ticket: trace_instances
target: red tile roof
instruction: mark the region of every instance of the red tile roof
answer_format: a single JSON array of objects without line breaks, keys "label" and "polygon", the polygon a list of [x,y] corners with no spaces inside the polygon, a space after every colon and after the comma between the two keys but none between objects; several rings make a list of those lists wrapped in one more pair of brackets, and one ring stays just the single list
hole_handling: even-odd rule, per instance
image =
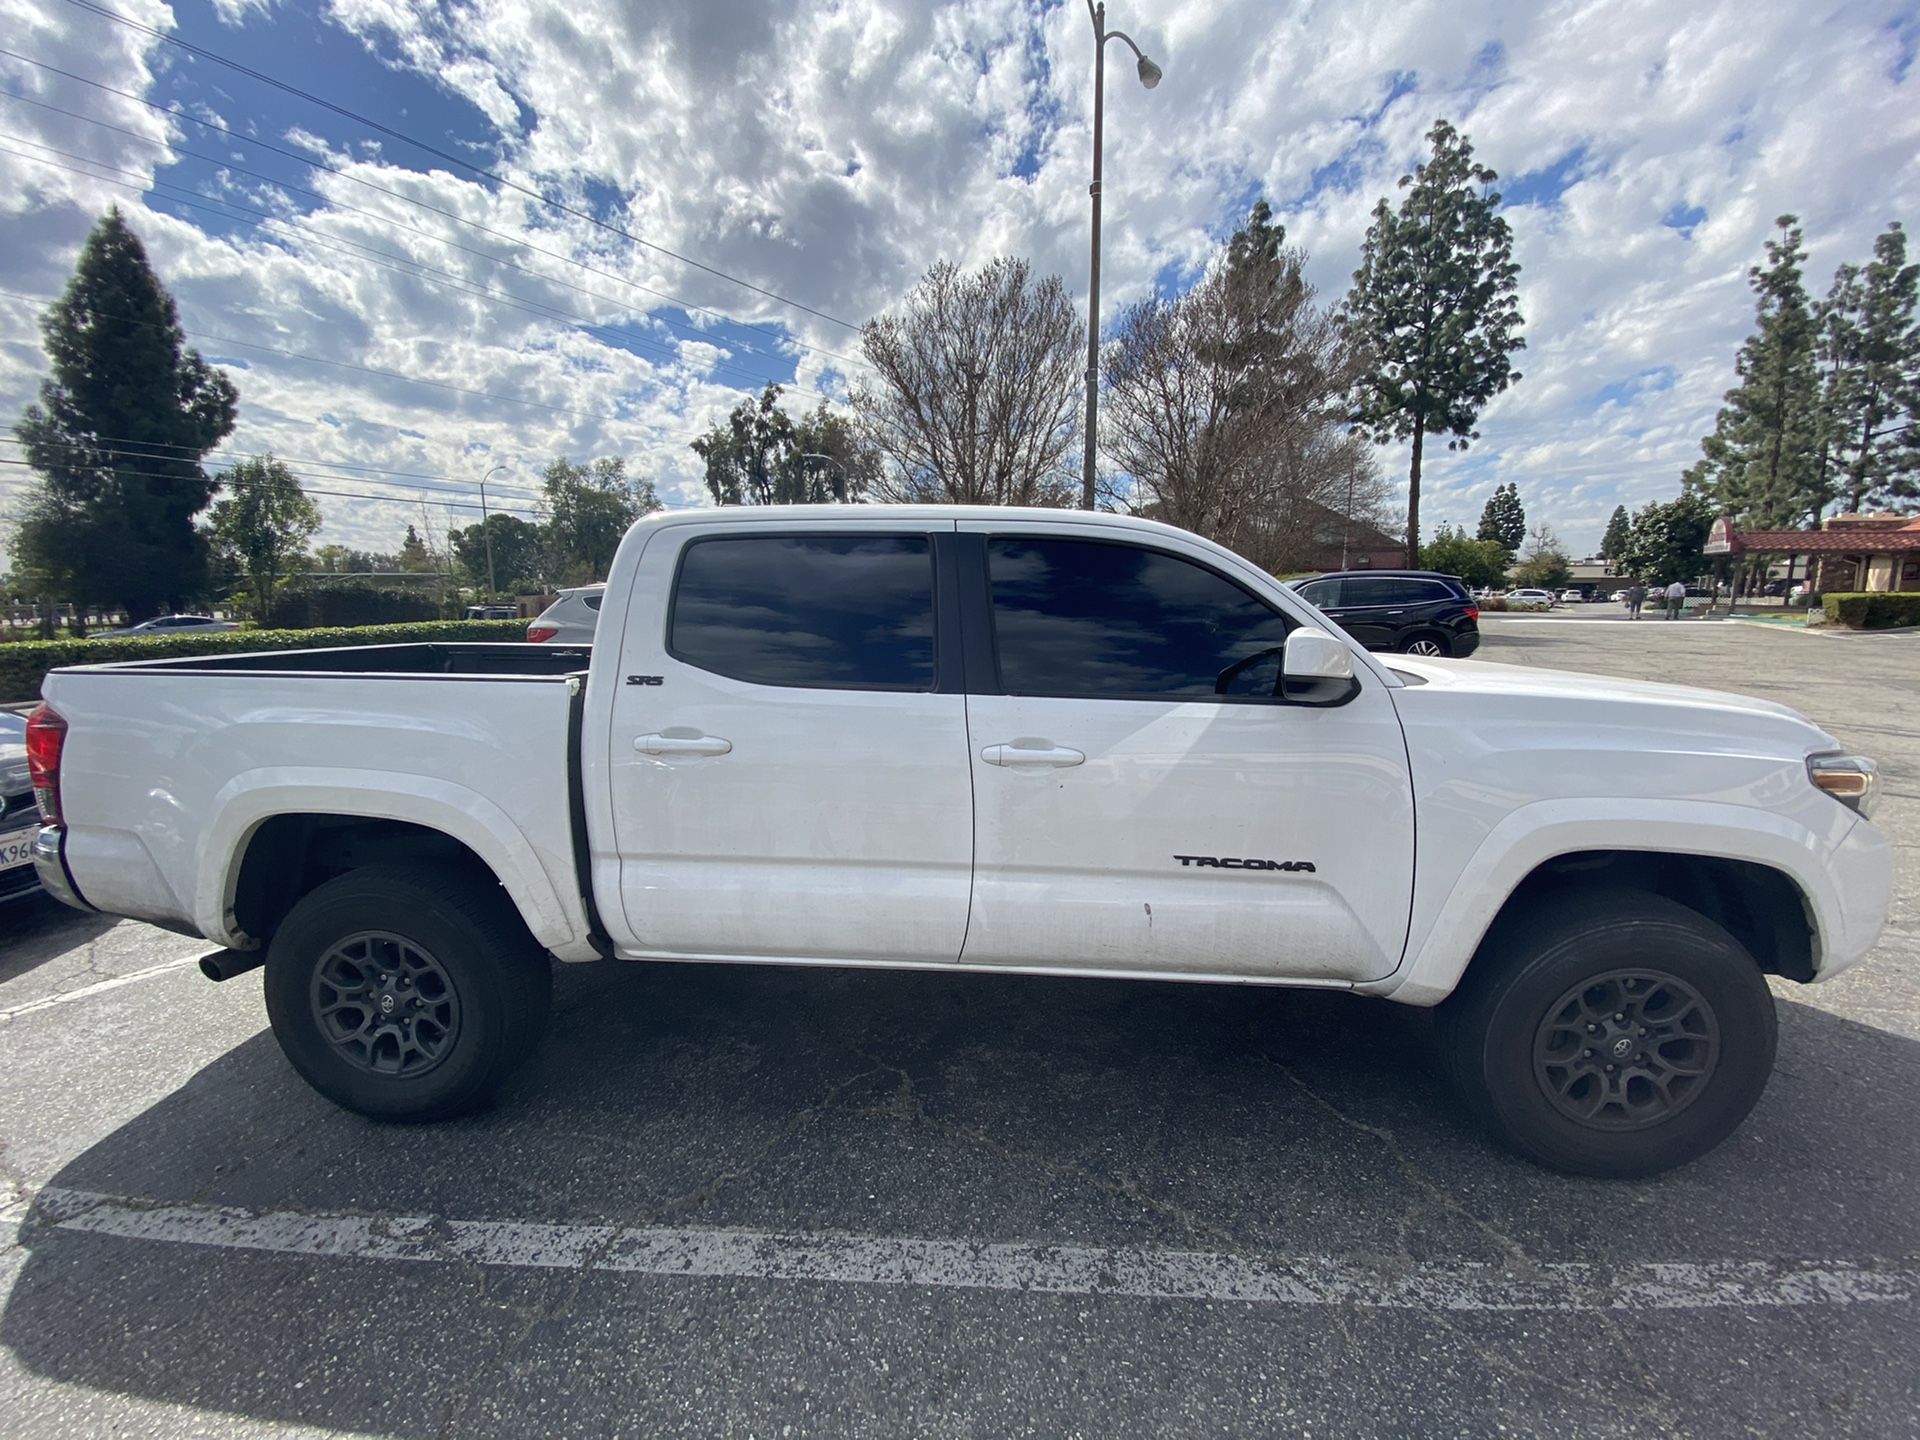
[{"label": "red tile roof", "polygon": [[1843,529],[1816,531],[1734,531],[1736,547],[1739,551],[1805,554],[1826,553],[1874,554],[1920,552],[1920,521],[1897,529]]}]

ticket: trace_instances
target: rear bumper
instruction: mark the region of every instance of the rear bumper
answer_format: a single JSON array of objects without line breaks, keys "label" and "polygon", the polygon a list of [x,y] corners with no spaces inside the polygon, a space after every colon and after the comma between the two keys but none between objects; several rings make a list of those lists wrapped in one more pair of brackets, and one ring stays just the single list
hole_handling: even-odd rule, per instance
[{"label": "rear bumper", "polygon": [[84,900],[64,861],[64,831],[60,826],[49,825],[41,827],[35,839],[33,869],[41,886],[53,897],[74,908],[84,910],[94,909]]},{"label": "rear bumper", "polygon": [[1479,648],[1481,640],[1480,632],[1476,629],[1456,633],[1452,638],[1454,658],[1468,658]]}]

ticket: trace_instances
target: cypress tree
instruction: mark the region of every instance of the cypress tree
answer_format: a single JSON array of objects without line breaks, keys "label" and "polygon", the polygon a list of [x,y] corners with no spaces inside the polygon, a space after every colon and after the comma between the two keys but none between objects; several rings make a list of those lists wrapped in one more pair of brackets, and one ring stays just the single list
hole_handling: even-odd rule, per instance
[{"label": "cypress tree", "polygon": [[148,262],[144,248],[116,207],[99,220],[83,245],[73,278],[41,322],[50,371],[15,431],[37,478],[26,497],[13,545],[15,561],[80,610],[92,605],[120,607],[135,621],[200,595],[207,582],[207,542],[193,523],[218,488],[202,469],[202,458],[235,427],[236,392],[230,380],[185,346],[176,306]]}]

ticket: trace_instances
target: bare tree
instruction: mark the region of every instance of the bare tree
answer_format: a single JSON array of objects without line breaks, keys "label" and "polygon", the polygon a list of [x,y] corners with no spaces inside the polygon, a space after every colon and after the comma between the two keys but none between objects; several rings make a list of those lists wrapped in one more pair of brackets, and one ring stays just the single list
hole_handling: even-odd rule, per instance
[{"label": "bare tree", "polygon": [[1059,506],[1071,503],[1075,484],[1066,464],[1079,433],[1081,361],[1085,330],[1058,277],[1033,278],[1027,261],[999,257],[973,273],[939,260],[908,295],[900,311],[869,322],[863,334],[863,351],[879,378],[855,391],[852,400],[866,438],[888,461],[874,492],[881,500]]},{"label": "bare tree", "polygon": [[1200,283],[1176,299],[1150,298],[1124,312],[1102,362],[1107,390],[1103,426],[1107,452],[1130,478],[1133,507],[1240,550],[1259,563],[1281,565],[1291,553],[1309,551],[1328,513],[1377,512],[1382,490],[1365,444],[1344,428],[1344,399],[1357,365],[1351,344],[1302,276],[1303,255],[1282,247],[1283,234],[1262,201],[1223,257]]}]

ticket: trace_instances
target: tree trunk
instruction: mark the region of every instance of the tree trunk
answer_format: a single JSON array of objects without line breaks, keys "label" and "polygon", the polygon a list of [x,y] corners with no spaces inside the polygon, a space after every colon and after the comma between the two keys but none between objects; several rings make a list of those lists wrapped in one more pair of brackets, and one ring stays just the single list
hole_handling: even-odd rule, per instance
[{"label": "tree trunk", "polygon": [[1411,458],[1406,543],[1407,548],[1406,563],[1409,569],[1419,569],[1419,502],[1424,433],[1424,421],[1416,417]]}]

